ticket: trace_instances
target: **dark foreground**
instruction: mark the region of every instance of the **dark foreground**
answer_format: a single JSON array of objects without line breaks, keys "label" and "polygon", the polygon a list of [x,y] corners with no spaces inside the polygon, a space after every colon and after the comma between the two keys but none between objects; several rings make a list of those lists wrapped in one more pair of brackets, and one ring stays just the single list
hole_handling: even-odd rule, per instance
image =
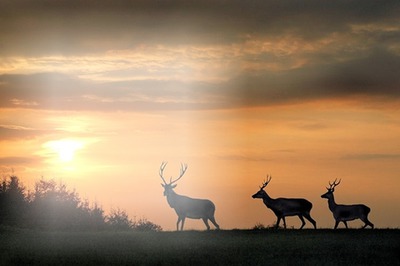
[{"label": "dark foreground", "polygon": [[400,229],[352,230],[273,230],[255,231],[243,230],[221,231],[200,231],[145,233],[131,232],[123,233],[103,232],[99,233],[81,232],[77,233],[53,232],[43,232],[0,228],[0,265],[178,265],[354,265],[400,265]]}]

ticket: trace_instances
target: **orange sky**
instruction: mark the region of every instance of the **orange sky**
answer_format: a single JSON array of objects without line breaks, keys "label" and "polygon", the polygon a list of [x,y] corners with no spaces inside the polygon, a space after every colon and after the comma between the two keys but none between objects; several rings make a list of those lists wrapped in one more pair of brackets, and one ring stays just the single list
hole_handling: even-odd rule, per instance
[{"label": "orange sky", "polygon": [[[320,198],[330,180],[341,178],[342,182],[335,192],[337,203],[363,203],[371,207],[370,220],[378,227],[398,227],[400,223],[399,201],[400,137],[400,47],[397,41],[400,35],[399,4],[389,1],[376,7],[373,1],[362,1],[358,10],[356,3],[323,5],[317,1],[301,7],[284,1],[280,5],[266,1],[255,2],[251,5],[235,2],[228,6],[223,2],[207,3],[169,1],[162,7],[144,1],[133,4],[121,0],[114,3],[78,3],[74,7],[65,0],[49,5],[40,0],[32,7],[29,1],[15,4],[2,3],[0,8],[3,19],[0,38],[0,169],[5,177],[13,171],[30,190],[41,177],[61,180],[91,202],[98,202],[107,212],[112,208],[124,209],[133,217],[145,217],[167,230],[175,228],[176,215],[164,198],[158,171],[162,161],[169,161],[165,173],[167,177],[178,175],[181,161],[190,166],[184,177],[178,182],[177,193],[194,197],[212,199],[217,208],[216,218],[222,228],[249,228],[260,222],[266,225],[274,223],[276,218],[260,201],[251,198],[267,174],[274,177],[266,190],[273,197],[305,197],[313,203],[312,215],[320,227],[332,227],[334,222],[325,199]],[[186,221],[186,228],[204,229],[202,221]],[[288,218],[288,226],[300,226],[299,218]],[[361,222],[351,222],[352,227],[359,227]]]}]

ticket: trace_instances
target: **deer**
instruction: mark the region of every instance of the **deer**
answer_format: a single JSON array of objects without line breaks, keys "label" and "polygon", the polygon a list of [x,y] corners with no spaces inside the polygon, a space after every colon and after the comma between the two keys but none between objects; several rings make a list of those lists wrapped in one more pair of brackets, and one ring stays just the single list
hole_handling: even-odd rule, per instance
[{"label": "deer", "polygon": [[177,186],[176,182],[182,178],[188,168],[186,164],[181,164],[180,176],[173,180],[171,176],[169,184],[166,182],[163,176],[163,172],[167,164],[166,162],[163,162],[160,167],[159,174],[163,182],[161,185],[164,189],[164,196],[166,196],[169,206],[174,209],[178,217],[177,224],[176,222],[177,231],[179,231],[179,223],[181,232],[184,226],[185,220],[186,218],[195,219],[202,219],[207,229],[210,230],[210,226],[207,221],[209,220],[213,223],[217,230],[220,228],[216,221],[214,216],[215,210],[215,206],[213,202],[207,199],[197,199],[177,194],[174,190]]},{"label": "deer", "polygon": [[301,227],[298,229],[302,229],[306,223],[304,219],[305,218],[312,223],[314,228],[316,229],[316,221],[311,217],[310,212],[312,208],[312,203],[305,199],[301,198],[278,198],[274,199],[270,197],[264,189],[268,185],[272,178],[272,176],[267,176],[267,178],[262,184],[259,191],[251,197],[255,199],[258,198],[262,199],[267,208],[271,209],[277,217],[277,222],[275,228],[278,229],[280,221],[282,218],[284,227],[286,230],[286,223],[285,216],[298,216],[302,223]]},{"label": "deer", "polygon": [[335,222],[334,229],[338,229],[337,228],[340,222],[343,222],[347,230],[348,227],[347,221],[351,221],[357,219],[359,219],[365,223],[362,229],[369,225],[373,230],[374,226],[368,219],[368,215],[370,212],[370,208],[363,204],[344,205],[335,203],[334,194],[335,187],[339,185],[341,181],[341,178],[338,182],[336,178],[333,183],[329,182],[329,189],[327,186],[327,192],[320,197],[328,199],[328,204],[329,208],[333,215]]}]

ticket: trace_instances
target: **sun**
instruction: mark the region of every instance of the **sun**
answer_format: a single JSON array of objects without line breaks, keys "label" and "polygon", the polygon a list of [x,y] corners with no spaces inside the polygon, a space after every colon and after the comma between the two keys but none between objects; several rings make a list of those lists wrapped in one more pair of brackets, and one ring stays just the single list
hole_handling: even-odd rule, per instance
[{"label": "sun", "polygon": [[72,140],[64,139],[66,140],[62,140],[52,141],[48,142],[46,146],[48,146],[51,150],[57,154],[58,154],[59,160],[62,162],[69,162],[73,160],[75,155],[76,151],[83,148],[83,143],[77,140]]}]

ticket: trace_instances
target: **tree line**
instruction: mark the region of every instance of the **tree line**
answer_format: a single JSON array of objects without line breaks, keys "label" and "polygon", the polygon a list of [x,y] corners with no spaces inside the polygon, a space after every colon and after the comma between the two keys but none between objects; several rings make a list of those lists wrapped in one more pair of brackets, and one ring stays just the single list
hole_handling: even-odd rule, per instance
[{"label": "tree line", "polygon": [[120,230],[151,231],[162,231],[162,227],[144,218],[132,220],[125,211],[118,209],[113,209],[107,216],[102,208],[97,203],[91,204],[86,200],[82,200],[79,195],[75,190],[69,190],[64,183],[57,183],[54,179],[46,180],[42,179],[36,182],[33,191],[27,191],[25,187],[17,176],[13,175],[3,179],[0,185],[0,225],[43,230],[85,231]]}]

